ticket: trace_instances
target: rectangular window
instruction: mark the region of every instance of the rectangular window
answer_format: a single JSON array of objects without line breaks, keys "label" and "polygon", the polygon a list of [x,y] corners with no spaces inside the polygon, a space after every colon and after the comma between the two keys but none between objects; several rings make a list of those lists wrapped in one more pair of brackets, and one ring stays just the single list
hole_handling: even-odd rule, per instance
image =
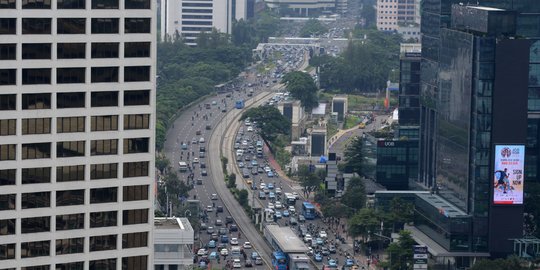
[{"label": "rectangular window", "polygon": [[62,142],[57,142],[57,148],[56,146],[57,156],[58,158],[67,157],[80,157],[85,155],[85,141],[66,141]]},{"label": "rectangular window", "polygon": [[123,163],[123,177],[126,178],[131,177],[135,177],[148,176],[148,169],[149,162],[125,162],[127,163]]},{"label": "rectangular window", "polygon": [[1,244],[0,247],[0,260],[4,260],[15,259],[15,250],[16,244]]},{"label": "rectangular window", "polygon": [[22,209],[41,208],[51,207],[50,206],[50,192],[36,192],[34,193],[22,193]]},{"label": "rectangular window", "polygon": [[124,150],[124,154],[139,153],[147,153],[149,150],[149,138],[132,138],[128,139],[124,139],[124,146],[123,144]]},{"label": "rectangular window", "polygon": [[101,188],[91,189],[90,196],[91,194],[90,201],[92,204],[105,203],[117,202],[117,187],[111,187],[107,188]]},{"label": "rectangular window", "polygon": [[16,1],[14,0],[0,0],[0,9],[15,9],[16,7]]},{"label": "rectangular window", "polygon": [[60,59],[84,59],[85,57],[85,43],[58,43],[57,46],[57,58]]},{"label": "rectangular window", "polygon": [[51,44],[49,43],[26,43],[22,44],[22,59],[51,59]]},{"label": "rectangular window", "polygon": [[91,131],[105,131],[118,130],[118,116],[116,115],[108,115],[104,116],[92,116],[91,119]]},{"label": "rectangular window", "polygon": [[21,221],[21,231],[23,234],[28,233],[30,233],[49,232],[51,227],[50,224],[50,216],[41,216],[43,217],[22,218]]},{"label": "rectangular window", "polygon": [[85,34],[86,26],[86,18],[58,18],[57,21],[57,34]]},{"label": "rectangular window", "polygon": [[56,264],[55,267],[56,270],[84,270],[84,262],[72,262],[70,263],[66,263]]},{"label": "rectangular window", "polygon": [[34,134],[49,134],[51,131],[51,118],[32,118],[28,119],[22,119],[22,123],[21,127],[22,133],[23,135]]},{"label": "rectangular window", "polygon": [[[0,60],[16,60],[16,44],[12,43],[8,43],[10,44],[0,44]],[[0,4],[1,2],[3,0],[0,0]],[[1,3],[0,5],[1,7]]]},{"label": "rectangular window", "polygon": [[118,140],[114,139],[109,139],[111,140],[92,140],[91,143],[91,154],[92,156],[99,155],[116,155],[118,152]]},{"label": "rectangular window", "polygon": [[49,68],[37,68],[33,69],[23,69],[22,72],[22,81],[23,85],[44,84],[50,84],[51,82],[51,69]]},{"label": "rectangular window", "polygon": [[57,93],[57,107],[58,109],[71,108],[84,108],[85,106],[85,92],[71,92],[67,93]]},{"label": "rectangular window", "polygon": [[3,194],[1,195],[0,196],[0,211],[13,210],[15,210],[16,202],[16,194]]},{"label": "rectangular window", "polygon": [[105,235],[101,236],[96,236],[90,237],[90,250],[91,252],[96,251],[113,250],[117,249],[116,248],[117,235]]},{"label": "rectangular window", "polygon": [[61,84],[85,83],[85,68],[57,68],[57,84]]},{"label": "rectangular window", "polygon": [[58,215],[56,217],[56,230],[58,231],[67,230],[84,229],[84,213],[77,213],[79,214]]},{"label": "rectangular window", "polygon": [[150,57],[150,42],[126,42],[124,46],[124,57],[127,58],[137,58]]},{"label": "rectangular window", "polygon": [[135,186],[124,186],[123,189],[123,201],[131,201],[144,200],[148,200],[149,185],[137,185]]},{"label": "rectangular window", "polygon": [[84,181],[85,175],[85,165],[75,165],[71,166],[61,166],[56,168],[56,182],[80,181]]},{"label": "rectangular window", "polygon": [[14,35],[16,34],[16,23],[17,19],[15,18],[0,18],[0,35],[5,35],[9,34]]},{"label": "rectangular window", "polygon": [[125,33],[150,33],[150,18],[125,18]]},{"label": "rectangular window", "polygon": [[140,232],[136,233],[131,233],[123,234],[122,237],[122,248],[125,249],[130,248],[147,247],[148,245],[148,232]]},{"label": "rectangular window", "polygon": [[119,32],[119,19],[117,18],[92,18],[92,23],[91,27],[92,31],[92,34],[118,34]]},{"label": "rectangular window", "polygon": [[92,0],[92,9],[118,9],[119,7],[119,1],[117,0]]},{"label": "rectangular window", "polygon": [[50,256],[50,241],[46,240],[48,241],[25,242],[21,243],[21,258],[27,258],[45,256]]},{"label": "rectangular window", "polygon": [[0,136],[3,136],[16,135],[16,119],[1,119],[0,122]]},{"label": "rectangular window", "polygon": [[117,226],[117,211],[107,211],[105,212],[96,212],[90,213],[90,228],[106,227]]},{"label": "rectangular window", "polygon": [[149,123],[150,115],[148,114],[135,114],[133,115],[124,115],[124,130],[139,129],[148,129],[149,127]]},{"label": "rectangular window", "polygon": [[5,235],[12,235],[16,233],[16,220],[14,219],[3,219],[5,220],[0,220],[0,236]]},{"label": "rectangular window", "polygon": [[51,181],[51,168],[49,167],[40,167],[38,168],[23,168],[22,171],[22,184],[31,184],[50,183]]},{"label": "rectangular window", "polygon": [[129,257],[123,257],[122,260],[122,270],[148,270],[148,256],[133,256]]},{"label": "rectangular window", "polygon": [[91,54],[93,59],[94,58],[118,58],[119,56],[119,43],[92,43],[91,48],[92,46]]},{"label": "rectangular window", "polygon": [[42,93],[38,94],[23,94],[22,97],[22,109],[24,110],[41,109],[50,109],[51,107],[51,94],[49,93]]},{"label": "rectangular window", "polygon": [[7,160],[15,160],[16,156],[16,144],[7,144],[5,145],[0,145],[0,161]]},{"label": "rectangular window", "polygon": [[4,94],[0,95],[0,111],[9,110],[16,110],[16,94]]},{"label": "rectangular window", "polygon": [[65,206],[80,205],[84,204],[85,191],[84,189],[81,189],[77,190],[71,190],[57,191],[56,194],[56,206]]},{"label": "rectangular window", "polygon": [[49,0],[22,0],[22,8],[25,9],[50,9],[51,7],[51,1]]},{"label": "rectangular window", "polygon": [[116,163],[110,163],[108,164],[92,164],[91,167],[91,174],[90,176],[91,180],[107,179],[116,178],[118,177],[118,164]]},{"label": "rectangular window", "polygon": [[16,169],[6,169],[4,170],[0,170],[0,186],[11,185],[15,185],[16,181]]},{"label": "rectangular window", "polygon": [[22,147],[22,159],[35,159],[50,158],[51,143],[31,143],[29,144],[23,144]]},{"label": "rectangular window", "polygon": [[0,69],[0,85],[15,85],[16,83],[16,69]]},{"label": "rectangular window", "polygon": [[132,106],[145,105],[149,105],[150,103],[150,90],[128,90],[124,91],[124,106]]},{"label": "rectangular window", "polygon": [[125,9],[149,9],[151,8],[150,4],[150,0],[125,0]]},{"label": "rectangular window", "polygon": [[51,34],[51,18],[22,18],[22,34]]},{"label": "rectangular window", "polygon": [[118,106],[118,92],[116,91],[106,91],[104,92],[92,92],[91,95],[91,106],[94,107],[107,107]]},{"label": "rectangular window", "polygon": [[57,133],[67,133],[80,132],[84,132],[85,130],[85,119],[84,115],[79,117],[61,117],[57,118]]},{"label": "rectangular window", "polygon": [[91,77],[92,83],[109,82],[118,82],[118,67],[92,67],[91,70]]},{"label": "rectangular window", "polygon": [[82,236],[81,238],[59,239],[56,240],[56,255],[72,254],[77,253],[83,253],[84,251],[84,239]]},{"label": "rectangular window", "polygon": [[95,260],[89,262],[89,270],[115,270],[117,269],[116,265],[117,265],[115,257],[110,259]]},{"label": "rectangular window", "polygon": [[57,0],[57,9],[84,9],[86,8],[86,4],[85,0]]},{"label": "rectangular window", "polygon": [[149,81],[150,81],[150,67],[148,66],[130,66],[128,67],[124,67],[124,81],[127,82]]},{"label": "rectangular window", "polygon": [[140,224],[148,223],[148,209],[134,209],[132,210],[123,210],[123,225],[127,225]]}]

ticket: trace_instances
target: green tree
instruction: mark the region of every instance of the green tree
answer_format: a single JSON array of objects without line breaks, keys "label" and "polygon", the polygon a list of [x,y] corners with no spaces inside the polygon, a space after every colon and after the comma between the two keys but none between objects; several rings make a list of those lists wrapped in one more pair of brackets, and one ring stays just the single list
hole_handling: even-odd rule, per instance
[{"label": "green tree", "polygon": [[163,174],[165,173],[165,168],[166,170],[169,166],[170,168],[170,161],[165,157],[161,155],[158,155],[156,158],[155,165],[158,170]]},{"label": "green tree", "polygon": [[341,203],[347,206],[356,210],[360,209],[365,207],[366,203],[365,185],[363,180],[359,177],[354,177],[349,180],[348,186],[341,199]]},{"label": "green tree", "polygon": [[390,244],[386,251],[389,255],[389,261],[390,269],[393,270],[412,269],[413,263],[412,261],[413,257],[413,246],[417,243],[412,239],[410,231],[403,230],[399,232],[399,241]]},{"label": "green tree", "polygon": [[248,195],[249,195],[247,190],[245,189],[241,189],[243,190],[239,190],[238,195],[238,199],[239,203],[243,206],[247,206],[249,202],[248,201]]},{"label": "green tree", "polygon": [[289,136],[291,129],[291,124],[289,120],[281,114],[277,108],[273,106],[261,106],[257,107],[251,108],[244,112],[240,120],[242,121],[248,118],[252,121],[257,122],[256,127],[260,129],[260,133],[263,138],[264,139],[271,142],[275,142],[279,134]]},{"label": "green tree", "polygon": [[320,205],[322,205],[321,211],[325,217],[329,217],[344,218],[350,216],[352,212],[351,208],[343,204],[339,201],[332,201]]},{"label": "green tree", "polygon": [[328,28],[322,24],[319,20],[312,18],[307,21],[306,22],[300,30],[300,36],[302,37],[306,37],[319,36],[328,32]]},{"label": "green tree", "polygon": [[402,199],[398,197],[394,197],[390,203],[390,207],[387,213],[388,220],[392,225],[392,232],[396,232],[399,229],[403,229],[404,224],[413,220],[414,210],[414,206],[411,202],[406,202]]},{"label": "green tree", "polygon": [[227,177],[227,187],[230,188],[236,188],[236,174],[232,173]]},{"label": "green tree", "polygon": [[345,172],[353,173],[357,173],[358,175],[362,175],[364,166],[364,159],[363,142],[361,138],[357,136],[350,142],[344,152],[345,164]]},{"label": "green tree", "polygon": [[380,219],[379,221],[380,216],[374,209],[370,208],[362,208],[353,215],[348,221],[348,233],[353,237],[362,237],[363,240],[366,241],[371,233],[374,233],[380,226]]},{"label": "green tree", "polygon": [[307,73],[299,71],[292,71],[283,76],[282,81],[286,86],[292,97],[299,100],[304,108],[308,111],[317,106],[318,106],[318,102],[317,87],[312,77]]},{"label": "green tree", "polygon": [[479,261],[474,264],[471,270],[521,270],[530,269],[524,266],[525,262],[517,256],[513,256],[503,259],[498,259],[494,260],[484,259]]},{"label": "green tree", "polygon": [[319,176],[314,172],[310,171],[308,166],[306,165],[300,165],[299,164],[297,173],[300,185],[303,187],[303,190],[306,196],[306,198],[309,198],[310,193],[316,190],[317,187],[321,184],[321,180]]}]

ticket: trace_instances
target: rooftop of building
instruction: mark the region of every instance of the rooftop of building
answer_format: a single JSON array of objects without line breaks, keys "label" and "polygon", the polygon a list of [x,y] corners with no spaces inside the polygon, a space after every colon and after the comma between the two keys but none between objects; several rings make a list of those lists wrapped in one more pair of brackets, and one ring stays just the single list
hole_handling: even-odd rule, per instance
[{"label": "rooftop of building", "polygon": [[478,10],[491,11],[506,11],[503,9],[491,7],[481,6],[467,6],[467,8],[478,9]]},{"label": "rooftop of building", "polygon": [[178,229],[184,231],[193,231],[193,229],[188,219],[187,218],[169,217],[155,217],[154,220],[154,227],[156,230],[163,229]]},{"label": "rooftop of building", "polygon": [[448,217],[453,217],[464,216],[468,214],[456,207],[452,204],[440,196],[436,194],[428,193],[420,193],[416,194],[416,196],[421,199],[425,201],[434,207],[438,209],[440,213]]},{"label": "rooftop of building", "polygon": [[312,115],[324,115],[326,111],[326,103],[318,103],[320,104],[316,107],[312,109]]},{"label": "rooftop of building", "polygon": [[301,253],[309,251],[307,247],[304,243],[295,233],[290,227],[280,227],[279,225],[271,224],[267,224],[266,228],[274,237],[274,239],[283,252],[290,253]]},{"label": "rooftop of building", "polygon": [[421,43],[401,43],[400,46],[400,53],[421,53]]}]

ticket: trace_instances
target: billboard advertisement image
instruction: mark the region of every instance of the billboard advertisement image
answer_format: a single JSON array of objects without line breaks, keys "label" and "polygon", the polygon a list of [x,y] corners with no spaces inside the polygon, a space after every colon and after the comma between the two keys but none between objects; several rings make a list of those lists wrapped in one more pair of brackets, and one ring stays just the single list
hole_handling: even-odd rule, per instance
[{"label": "billboard advertisement image", "polygon": [[494,178],[493,196],[494,204],[523,204],[523,193],[524,187],[523,183],[524,173],[525,149],[525,145],[495,145],[494,162]]}]

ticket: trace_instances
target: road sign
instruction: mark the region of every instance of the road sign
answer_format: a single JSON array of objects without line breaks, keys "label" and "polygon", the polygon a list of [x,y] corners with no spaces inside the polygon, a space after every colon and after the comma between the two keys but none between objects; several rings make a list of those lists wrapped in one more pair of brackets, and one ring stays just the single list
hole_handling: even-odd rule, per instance
[{"label": "road sign", "polygon": [[427,259],[414,259],[414,263],[415,265],[418,264],[427,264]]},{"label": "road sign", "polygon": [[413,246],[414,255],[413,253],[414,262],[413,269],[427,269],[428,261],[428,250],[427,246],[419,245],[418,245]]},{"label": "road sign", "polygon": [[414,257],[412,258],[417,259],[426,259],[428,258],[428,254],[415,254],[413,255]]}]

